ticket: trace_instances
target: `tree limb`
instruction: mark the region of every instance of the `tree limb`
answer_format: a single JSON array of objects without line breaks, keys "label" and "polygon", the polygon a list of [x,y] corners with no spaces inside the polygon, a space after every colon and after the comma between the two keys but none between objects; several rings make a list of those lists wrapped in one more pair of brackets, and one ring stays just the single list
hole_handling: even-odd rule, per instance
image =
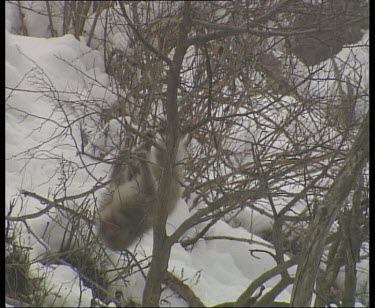
[{"label": "tree limb", "polygon": [[168,271],[165,274],[164,279],[164,283],[166,283],[169,288],[170,288],[179,294],[189,305],[189,307],[205,307],[205,306],[201,300],[194,293],[188,285],[187,285],[174,275]]},{"label": "tree limb", "polygon": [[293,289],[291,301],[291,307],[309,306],[317,273],[327,237],[333,223],[336,219],[340,208],[350,192],[359,174],[369,158],[369,112],[365,117],[350,151],[340,172],[325,196],[314,220],[307,233],[298,268]]}]

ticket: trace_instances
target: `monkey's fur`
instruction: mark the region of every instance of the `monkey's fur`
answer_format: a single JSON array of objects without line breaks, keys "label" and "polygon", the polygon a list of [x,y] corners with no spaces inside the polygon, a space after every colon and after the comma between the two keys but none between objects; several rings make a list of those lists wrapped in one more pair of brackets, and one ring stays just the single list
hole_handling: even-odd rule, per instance
[{"label": "monkey's fur", "polygon": [[[161,138],[158,142],[159,148],[151,146],[148,141],[134,149],[127,160],[123,154],[116,160],[111,173],[110,195],[105,198],[99,212],[99,236],[104,243],[110,248],[114,250],[122,250],[126,248],[152,226],[152,221],[153,207],[156,201],[156,195],[162,172],[162,160],[165,153],[165,143]],[[170,213],[175,207],[182,191],[180,183],[182,179],[183,167],[183,161],[186,155],[186,147],[187,139],[186,137],[179,142],[176,158],[176,163],[171,181],[170,207],[167,212]]]}]

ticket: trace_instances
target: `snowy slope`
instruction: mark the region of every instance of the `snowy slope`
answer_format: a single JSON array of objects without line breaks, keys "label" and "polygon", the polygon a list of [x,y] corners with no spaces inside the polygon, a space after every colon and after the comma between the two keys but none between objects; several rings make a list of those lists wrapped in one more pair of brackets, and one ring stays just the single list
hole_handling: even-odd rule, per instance
[{"label": "snowy slope", "polygon": [[[98,179],[105,180],[109,169],[108,165],[100,164],[86,156],[76,154],[81,144],[81,126],[94,137],[100,107],[116,102],[116,96],[108,90],[111,86],[104,69],[104,62],[101,53],[86,46],[84,42],[80,42],[71,35],[46,39],[45,23],[30,15],[28,23],[33,23],[34,37],[18,36],[9,31],[19,23],[14,8],[8,8],[6,38],[6,208],[12,203],[16,204],[11,216],[32,214],[46,207],[34,198],[20,197],[19,190],[27,190],[50,199],[79,194],[92,188]],[[269,254],[260,252],[250,255],[250,249],[274,252],[263,239],[247,231],[251,230],[256,234],[270,227],[270,220],[257,217],[251,227],[248,218],[252,214],[243,212],[239,219],[244,227],[233,228],[223,221],[218,222],[208,231],[207,236],[223,236],[241,238],[257,241],[264,245],[233,241],[226,239],[198,241],[193,250],[185,250],[179,243],[173,246],[168,270],[183,279],[207,306],[235,300],[255,278],[275,266],[275,261]],[[34,261],[31,268],[34,277],[44,277],[48,287],[60,296],[49,295],[45,300],[45,306],[89,306],[92,298],[92,291],[84,286],[81,293],[78,272],[66,265],[45,265],[38,262],[45,252],[58,252],[64,235],[64,229],[69,222],[54,207],[47,214],[28,220],[29,230],[20,225],[22,232],[19,242],[23,245],[31,247],[30,258]],[[139,272],[128,278],[126,284],[120,279],[114,281],[110,289],[114,297],[116,290],[121,290],[126,298],[130,298],[137,302],[141,301],[145,279]],[[176,210],[168,219],[168,231],[172,233],[190,214],[188,205],[181,198]],[[144,235],[138,249],[134,246],[129,249],[137,249],[139,255],[152,255],[152,230]],[[166,289],[161,297],[166,299],[162,306],[187,306],[186,302]],[[119,253],[108,250],[109,258],[120,267],[127,265]],[[287,288],[277,299],[286,301],[290,299],[291,288]],[[270,288],[278,282],[279,276],[265,283],[265,288]],[[203,224],[188,232],[193,235],[203,228]],[[43,236],[47,227],[50,231],[49,237]],[[88,112],[93,115],[80,121]],[[50,219],[59,216],[59,223]],[[30,231],[42,241],[36,240]],[[296,271],[294,266],[289,273]],[[96,194],[100,197],[100,189]]]}]

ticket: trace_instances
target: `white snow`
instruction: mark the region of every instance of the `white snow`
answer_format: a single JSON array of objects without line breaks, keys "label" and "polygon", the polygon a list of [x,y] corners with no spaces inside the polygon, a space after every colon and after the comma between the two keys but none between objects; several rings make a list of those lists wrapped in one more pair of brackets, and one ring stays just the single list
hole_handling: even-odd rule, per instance
[{"label": "white snow", "polygon": [[[98,140],[93,143],[103,147],[101,132],[96,133],[95,121],[99,119],[98,110],[116,101],[116,96],[105,88],[110,88],[109,77],[105,74],[103,57],[99,51],[91,49],[71,35],[49,38],[48,19],[30,11],[26,13],[25,22],[30,30],[29,37],[16,35],[14,29],[20,28],[17,6],[8,4],[6,10],[6,208],[13,200],[17,201],[11,216],[31,214],[41,210],[47,206],[32,198],[19,197],[19,190],[28,190],[52,199],[75,194],[91,189],[100,177],[104,181],[110,167],[83,156],[76,155],[81,142],[79,127],[80,122]],[[274,253],[267,242],[258,236],[272,227],[272,220],[246,209],[236,216],[236,229],[219,220],[207,233],[206,237],[223,236],[253,240],[260,244],[252,244],[224,239],[199,240],[192,250],[186,250],[179,243],[173,246],[168,269],[185,281],[207,306],[236,300],[254,279],[276,265],[275,261],[269,254],[260,252],[250,253],[253,249],[265,250]],[[32,248],[29,256],[33,261],[31,269],[32,276],[45,278],[44,282],[49,292],[43,305],[61,307],[90,306],[92,291],[84,286],[75,269],[65,265],[44,265],[37,261],[45,253],[58,252],[69,220],[60,215],[54,207],[48,214],[27,221],[30,229],[40,240],[38,241],[23,228],[21,243]],[[139,272],[128,278],[126,285],[120,278],[111,285],[111,294],[120,289],[124,296],[140,302],[144,286],[144,277]],[[167,232],[172,233],[190,214],[188,205],[181,198],[176,210],[168,219]],[[167,288],[162,295],[162,306],[188,306],[185,302]],[[144,253],[150,257],[152,249],[152,231],[148,231],[142,238],[138,251],[139,257]],[[107,250],[111,260],[120,267],[125,264],[119,253]],[[119,33],[112,36],[119,46],[128,46],[128,39]],[[289,300],[292,289],[288,288],[278,296],[278,300]],[[23,1],[27,5],[37,6],[45,11],[45,2]],[[118,122],[113,121],[107,124],[116,139],[115,127],[119,128]],[[206,224],[202,224],[187,232],[184,236],[192,236]],[[279,275],[264,284],[269,289],[279,281]],[[66,176],[67,192],[60,177],[56,175],[56,170]],[[93,112],[92,118],[86,118],[81,122],[75,120],[89,112]],[[61,23],[57,18],[54,22],[57,30],[62,28]],[[368,289],[368,282],[361,280],[362,289]],[[43,235],[47,226],[50,231],[48,235]],[[87,102],[86,107],[78,103],[83,100]],[[50,217],[55,217],[60,223],[53,221]],[[295,266],[289,272],[295,272]],[[88,168],[83,169],[83,162]],[[71,130],[67,127],[72,123]]]}]

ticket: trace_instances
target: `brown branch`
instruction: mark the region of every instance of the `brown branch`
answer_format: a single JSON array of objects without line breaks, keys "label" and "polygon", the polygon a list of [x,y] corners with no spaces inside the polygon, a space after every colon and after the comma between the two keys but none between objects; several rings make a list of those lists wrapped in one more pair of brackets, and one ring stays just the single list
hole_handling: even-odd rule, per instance
[{"label": "brown branch", "polygon": [[287,287],[292,283],[293,283],[293,278],[287,277],[285,278],[284,278],[280,281],[268,292],[261,298],[250,307],[270,307],[270,306],[276,297]]},{"label": "brown branch", "polygon": [[93,38],[98,19],[101,14],[103,10],[103,3],[99,1],[98,6],[93,22],[90,31],[87,43],[87,47],[88,45],[90,48],[92,38]]},{"label": "brown branch", "polygon": [[170,288],[174,291],[178,293],[189,305],[189,307],[205,307],[205,306],[199,297],[197,297],[190,287],[174,275],[168,271],[166,271],[164,278],[164,283]]},{"label": "brown branch", "polygon": [[33,219],[39,217],[44,214],[50,211],[52,208],[57,206],[58,204],[47,199],[34,193],[22,190],[21,193],[25,195],[26,196],[30,196],[36,199],[41,203],[43,204],[47,204],[49,205],[45,208],[35,213],[25,215],[16,217],[8,216],[6,216],[6,220],[11,221],[24,221],[28,219]]},{"label": "brown branch", "polygon": [[49,1],[45,1],[46,6],[48,14],[49,21],[51,34],[51,37],[55,37],[56,35],[55,31],[53,26],[52,15],[51,9]]},{"label": "brown branch", "polygon": [[167,270],[172,245],[172,241],[167,241],[166,226],[168,215],[168,208],[170,208],[171,182],[174,173],[177,150],[179,139],[179,126],[177,96],[177,91],[180,84],[180,73],[183,61],[188,45],[186,45],[186,38],[191,27],[190,19],[191,9],[191,2],[184,2],[183,7],[183,14],[181,22],[179,26],[179,32],[174,55],[167,74],[167,88],[165,108],[167,117],[167,128],[166,151],[162,161],[163,171],[157,193],[158,197],[153,210],[153,256],[151,266],[147,276],[146,282],[143,294],[143,306],[158,306],[160,298],[162,278]]},{"label": "brown branch", "polygon": [[[216,210],[219,209],[225,205],[227,206],[234,203],[236,205],[247,200],[259,198],[265,195],[261,190],[254,190],[248,191],[239,191],[227,194],[214,202],[209,206],[198,211],[184,221],[177,229],[173,234],[169,236],[168,240],[170,245],[177,242],[180,237],[189,229],[193,226],[199,223],[203,222],[212,218],[213,217],[204,217],[210,214]],[[228,210],[231,210],[230,206]]]},{"label": "brown branch", "polygon": [[[21,1],[17,1],[17,5],[19,14],[19,18],[21,22],[21,27],[22,33],[24,36],[28,36],[28,32],[25,21],[25,14],[23,13],[21,8],[25,8],[22,6],[21,5]],[[8,2],[12,4],[14,3],[10,2]]]},{"label": "brown branch", "polygon": [[37,200],[42,204],[47,204],[47,207],[39,211],[34,213],[21,216],[14,217],[10,216],[6,216],[6,220],[13,221],[24,221],[29,219],[33,219],[37,218],[50,211],[54,207],[65,210],[79,216],[86,221],[92,225],[93,221],[62,205],[60,204],[65,201],[78,199],[86,196],[93,193],[98,190],[106,186],[110,182],[108,181],[100,185],[95,186],[90,190],[79,194],[65,197],[57,199],[52,201],[33,192],[28,191],[24,190],[21,190],[21,194],[31,197]]},{"label": "brown branch", "polygon": [[251,283],[247,289],[243,292],[237,300],[234,306],[235,307],[244,307],[246,304],[248,300],[252,295],[260,286],[273,277],[290,267],[296,264],[297,264],[296,258],[294,258],[289,260],[282,264],[278,265],[277,266],[261,275]]},{"label": "brown branch", "polygon": [[357,177],[368,160],[369,156],[369,116],[368,112],[360,128],[355,141],[351,149],[348,154],[344,164],[335,180],[325,196],[314,220],[309,229],[305,240],[303,249],[294,284],[291,302],[291,307],[309,306],[317,273],[327,237],[333,223],[336,219],[340,208],[350,192]]},{"label": "brown branch", "polygon": [[280,10],[280,9],[286,6],[290,3],[294,1],[295,0],[282,0],[276,5],[272,8],[268,10],[265,14],[259,17],[254,20],[254,24],[259,24],[259,23],[267,21],[281,11]]},{"label": "brown branch", "polygon": [[133,31],[136,36],[144,45],[144,46],[160,58],[166,62],[168,66],[172,66],[172,61],[158,50],[151,45],[143,36],[138,29],[131,21],[127,13],[126,12],[124,5],[122,1],[119,1],[119,3],[122,13],[123,16],[126,20],[129,26]]},{"label": "brown branch", "polygon": [[[304,35],[325,32],[335,31],[336,29],[332,27],[323,28],[315,28],[304,30],[282,29],[284,30],[264,30],[252,29],[248,27],[236,27],[228,25],[222,24],[217,24],[194,19],[192,21],[195,25],[202,26],[209,29],[217,30],[216,32],[212,32],[207,34],[197,35],[187,38],[186,42],[188,45],[203,44],[213,40],[221,39],[227,37],[246,33],[254,36],[266,38],[278,36],[281,37],[302,36]],[[356,22],[362,19],[356,19],[349,22],[351,23]]]}]

